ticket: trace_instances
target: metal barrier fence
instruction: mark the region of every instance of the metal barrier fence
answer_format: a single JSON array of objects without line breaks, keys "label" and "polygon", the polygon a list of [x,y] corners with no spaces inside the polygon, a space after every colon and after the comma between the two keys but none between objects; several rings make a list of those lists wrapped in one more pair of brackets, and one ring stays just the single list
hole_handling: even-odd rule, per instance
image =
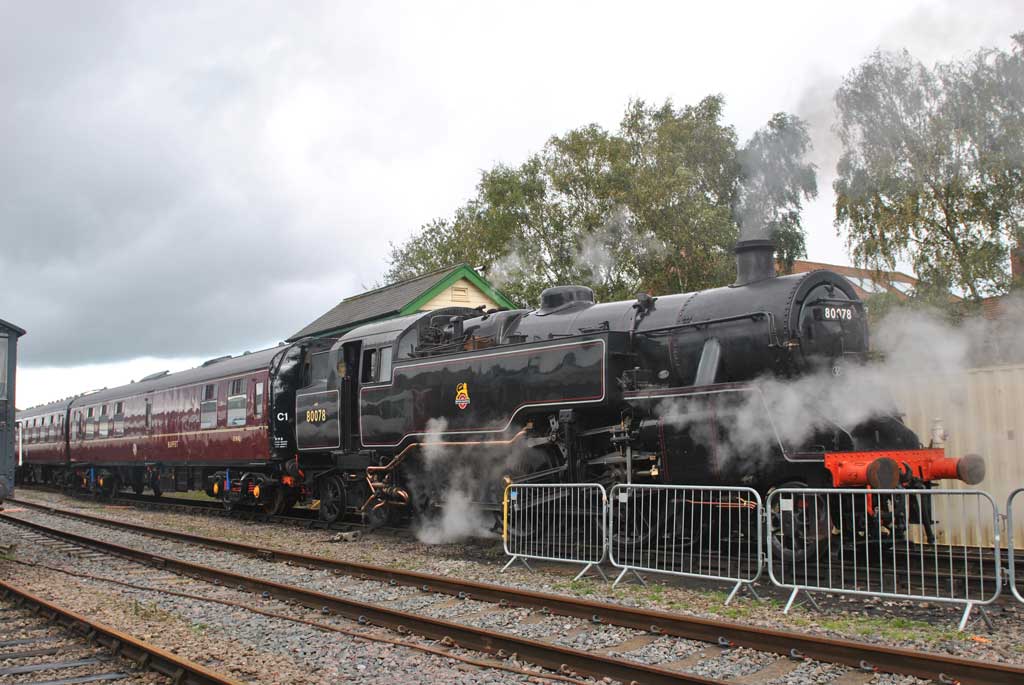
[{"label": "metal barrier fence", "polygon": [[[1010,493],[1007,500],[1006,509],[1006,526],[1008,566],[1008,578],[1007,583],[1014,597],[1020,602],[1024,602],[1024,592],[1018,584],[1017,571],[1015,560],[1017,550],[1014,511],[1015,500],[1024,492],[1024,488],[1018,488]],[[1024,585],[1024,577],[1018,580]],[[1024,503],[1024,497],[1021,497],[1022,503]],[[1020,570],[1024,573],[1024,569]]]},{"label": "metal barrier fence", "polygon": [[506,487],[503,502],[503,537],[505,553],[512,557],[501,571],[507,570],[517,559],[529,569],[529,559],[585,564],[576,579],[583,577],[589,570],[595,569],[603,578],[607,579],[600,565],[607,557],[607,491],[599,484],[559,484],[511,484]]},{"label": "metal barrier fence", "polygon": [[[972,609],[978,607],[984,621],[991,626],[983,607],[998,598],[1002,588],[1002,571],[1000,565],[999,510],[989,494],[970,490],[895,490],[794,488],[774,490],[767,498],[768,550],[769,577],[776,586],[793,589],[784,610],[788,612],[800,590],[852,594],[964,604],[959,630],[964,629]],[[990,550],[967,544],[989,525],[997,544]],[[932,503],[942,498],[948,518],[936,526],[931,519]]]},{"label": "metal barrier fence", "polygon": [[730,582],[735,584],[725,603],[729,603],[744,585],[754,592],[752,584],[760,577],[763,568],[762,501],[756,490],[741,487],[634,485],[615,485],[611,491],[609,523],[610,562],[621,570],[615,585],[631,572],[643,583],[638,571],[644,571]]}]

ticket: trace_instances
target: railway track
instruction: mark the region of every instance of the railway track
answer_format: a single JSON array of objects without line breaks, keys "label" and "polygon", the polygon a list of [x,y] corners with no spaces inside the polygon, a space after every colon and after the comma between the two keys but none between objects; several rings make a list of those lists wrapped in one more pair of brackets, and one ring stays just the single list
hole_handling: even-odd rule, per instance
[{"label": "railway track", "polygon": [[0,645],[0,682],[19,682],[52,685],[99,682],[140,683],[153,682],[141,676],[147,669],[166,677],[163,682],[179,685],[241,685],[238,681],[159,648],[135,637],[41,598],[14,584],[0,580],[0,621],[5,626]]},{"label": "railway track", "polygon": [[[584,674],[607,676],[627,682],[707,682],[660,666],[641,665],[502,632],[390,608],[379,602],[369,602],[208,566],[201,566],[148,549],[145,540],[181,543],[192,549],[201,548],[262,561],[276,560],[301,568],[331,571],[332,575],[408,591],[398,598],[416,604],[414,595],[430,596],[440,593],[451,597],[450,603],[471,603],[478,614],[497,616],[503,612],[520,610],[519,621],[554,615],[576,619],[573,630],[627,629],[625,642],[647,645],[668,637],[710,645],[778,655],[776,669],[795,668],[809,660],[915,676],[939,682],[1000,683],[1024,681],[1024,668],[755,627],[498,586],[320,557],[143,526],[25,502],[18,503],[49,514],[103,528],[114,528],[123,536],[146,536],[139,546],[131,548],[4,514],[1,519],[191,577],[243,588],[363,622],[442,640],[500,657],[514,653],[540,666]],[[239,566],[226,559],[224,565]]]}]

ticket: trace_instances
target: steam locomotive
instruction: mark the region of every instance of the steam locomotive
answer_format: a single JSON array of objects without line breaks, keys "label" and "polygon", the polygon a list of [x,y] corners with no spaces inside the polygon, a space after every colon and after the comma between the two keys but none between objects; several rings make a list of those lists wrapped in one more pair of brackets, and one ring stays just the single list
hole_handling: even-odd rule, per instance
[{"label": "steam locomotive", "polygon": [[927,447],[896,416],[878,415],[850,427],[825,418],[810,422],[797,442],[773,429],[773,410],[758,389],[758,378],[836,374],[867,359],[868,331],[865,308],[846,278],[825,270],[777,277],[772,242],[752,239],[736,244],[737,280],[726,288],[597,304],[589,287],[561,286],[544,290],[538,310],[484,310],[453,307],[363,325],[334,340],[310,339],[79,398],[18,415],[28,431],[39,414],[60,416],[49,443],[28,442],[22,468],[27,478],[56,479],[100,491],[165,487],[202,488],[229,506],[246,501],[275,514],[299,501],[318,500],[321,518],[332,521],[350,513],[378,522],[434,512],[456,481],[483,508],[499,511],[504,484],[530,482],[744,484],[764,492],[777,486],[919,488],[949,477],[976,484],[984,477],[984,464],[978,457],[952,458]]}]

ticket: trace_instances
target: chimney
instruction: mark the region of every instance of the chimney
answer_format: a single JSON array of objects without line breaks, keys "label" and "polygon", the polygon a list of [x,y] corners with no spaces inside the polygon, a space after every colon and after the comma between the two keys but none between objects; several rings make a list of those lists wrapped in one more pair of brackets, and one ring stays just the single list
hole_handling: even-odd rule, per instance
[{"label": "chimney", "polygon": [[734,249],[736,257],[737,273],[737,279],[733,286],[742,286],[775,277],[775,262],[774,258],[775,246],[771,240],[763,239],[738,240]]},{"label": "chimney", "polygon": [[1010,251],[1011,280],[1014,282],[1024,282],[1024,242],[1018,241],[1017,245],[1012,247]]}]

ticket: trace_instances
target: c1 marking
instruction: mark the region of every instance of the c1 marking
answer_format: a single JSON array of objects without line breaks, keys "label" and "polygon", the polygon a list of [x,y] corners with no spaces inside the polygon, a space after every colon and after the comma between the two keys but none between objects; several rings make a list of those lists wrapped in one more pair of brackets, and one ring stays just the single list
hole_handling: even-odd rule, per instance
[{"label": "c1 marking", "polygon": [[288,421],[288,413],[286,412],[279,412],[276,417],[278,421],[280,421],[284,422]]}]

